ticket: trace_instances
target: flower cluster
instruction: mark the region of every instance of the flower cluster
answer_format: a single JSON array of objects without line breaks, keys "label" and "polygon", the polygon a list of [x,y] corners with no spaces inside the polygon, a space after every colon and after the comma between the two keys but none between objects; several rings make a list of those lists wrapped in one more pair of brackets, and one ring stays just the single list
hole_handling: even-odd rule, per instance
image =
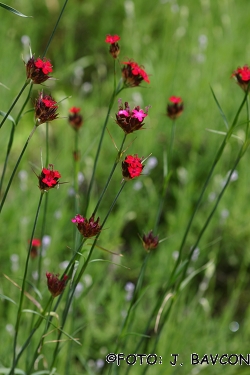
[{"label": "flower cluster", "polygon": [[126,86],[133,87],[139,86],[142,81],[144,80],[145,82],[150,83],[148,76],[144,69],[135,62],[132,60],[131,60],[122,63],[125,65],[122,70],[122,74],[124,83]]},{"label": "flower cluster", "polygon": [[117,42],[121,39],[120,38],[118,35],[110,36],[112,35],[107,35],[105,41],[105,42],[110,44],[110,48],[109,51],[110,53],[113,57],[115,59],[117,58],[120,52],[120,48]]},{"label": "flower cluster", "polygon": [[250,67],[249,69],[248,65],[246,65],[241,68],[242,67],[239,67],[233,72],[232,77],[235,77],[237,82],[241,88],[245,91],[247,91],[249,86],[250,80]]},{"label": "flower cluster", "polygon": [[81,115],[79,113],[81,110],[81,108],[73,107],[69,110],[70,113],[68,119],[70,124],[74,130],[78,131],[82,125],[83,123],[83,119]]},{"label": "flower cluster", "polygon": [[126,103],[125,101],[124,108],[119,99],[120,104],[118,113],[116,115],[116,122],[123,130],[126,134],[128,134],[140,129],[141,129],[144,124],[143,122],[144,118],[148,115],[148,107],[146,107],[145,112],[138,106],[134,107],[135,108],[131,110],[127,101]]},{"label": "flower cluster", "polygon": [[46,274],[47,280],[47,285],[49,290],[51,294],[54,298],[61,294],[65,288],[67,283],[68,277],[67,275],[63,275],[65,276],[61,279],[59,279],[59,275],[57,274],[55,275],[51,273],[47,272]]},{"label": "flower cluster", "polygon": [[31,79],[32,80],[34,84],[40,84],[51,78],[48,74],[52,72],[52,65],[49,60],[45,59],[46,58],[41,59],[41,58],[34,59],[33,55],[29,60],[26,65],[26,73],[27,79]]},{"label": "flower cluster", "polygon": [[37,125],[39,125],[43,123],[52,121],[56,119],[57,119],[58,115],[57,111],[58,107],[57,102],[53,100],[53,98],[49,95],[44,95],[42,91],[39,95],[38,99],[36,99],[35,106],[35,117],[37,121]]},{"label": "flower cluster", "polygon": [[169,98],[170,104],[167,105],[167,116],[174,120],[179,117],[182,113],[184,109],[183,101],[182,101],[181,97],[172,96]]},{"label": "flower cluster", "polygon": [[95,222],[94,215],[91,216],[89,220],[78,214],[71,220],[71,221],[76,224],[79,231],[85,238],[89,238],[95,236],[101,231],[101,227],[99,224],[99,216]]},{"label": "flower cluster", "polygon": [[53,170],[53,166],[51,163],[49,166],[50,169],[43,168],[41,173],[38,177],[39,183],[39,187],[41,191],[47,191],[51,189],[59,186],[59,179],[61,176],[59,172],[55,170]]},{"label": "flower cluster", "polygon": [[142,238],[143,245],[146,251],[149,251],[158,247],[159,241],[158,236],[154,236],[153,233],[152,229],[148,234],[144,234]]},{"label": "flower cluster", "polygon": [[123,162],[122,163],[122,171],[123,179],[127,181],[140,176],[144,167],[142,164],[142,159],[138,157],[137,153],[136,155],[132,156],[132,155],[127,156]]}]

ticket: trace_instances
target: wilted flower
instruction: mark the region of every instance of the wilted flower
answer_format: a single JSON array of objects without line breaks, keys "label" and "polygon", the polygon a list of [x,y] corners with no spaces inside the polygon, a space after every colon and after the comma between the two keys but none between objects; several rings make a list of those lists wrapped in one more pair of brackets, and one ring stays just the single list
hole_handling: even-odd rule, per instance
[{"label": "wilted flower", "polygon": [[31,79],[32,80],[34,84],[40,84],[51,78],[51,77],[47,75],[52,72],[52,65],[49,60],[45,59],[46,58],[41,59],[41,58],[34,59],[33,55],[28,61],[26,65],[26,73],[27,79]]},{"label": "wilted flower", "polygon": [[110,44],[110,48],[109,51],[110,53],[113,57],[115,59],[117,58],[120,52],[120,48],[117,42],[121,39],[120,38],[118,35],[110,36],[112,35],[107,35],[105,41],[105,42]]},{"label": "wilted flower", "polygon": [[35,102],[35,117],[38,121],[37,125],[57,119],[58,115],[56,112],[58,108],[57,102],[53,100],[53,98],[49,95],[43,95],[43,92],[41,92]]},{"label": "wilted flower", "polygon": [[53,170],[53,166],[51,163],[49,166],[50,169],[43,168],[41,173],[38,177],[39,182],[39,186],[40,190],[45,191],[47,191],[51,189],[59,186],[59,179],[61,176],[59,172],[55,170]]},{"label": "wilted flower", "polygon": [[128,181],[136,177],[140,176],[144,167],[142,164],[142,159],[138,157],[137,153],[136,155],[132,156],[132,155],[127,156],[125,159],[122,163],[122,171],[123,179]]},{"label": "wilted flower", "polygon": [[85,238],[89,238],[95,236],[101,231],[101,227],[99,224],[99,216],[95,222],[95,220],[93,215],[91,216],[89,220],[88,220],[80,215],[78,214],[70,221],[77,224],[77,227],[79,231]]},{"label": "wilted flower", "polygon": [[143,80],[148,83],[150,83],[148,76],[144,69],[141,67],[135,62],[131,60],[127,61],[129,62],[123,62],[125,65],[122,70],[123,82],[124,80],[125,85],[132,87],[139,86],[140,84]]},{"label": "wilted flower", "polygon": [[158,247],[159,241],[158,236],[154,236],[153,233],[152,229],[148,234],[144,234],[142,238],[143,245],[146,251],[149,251]]},{"label": "wilted flower", "polygon": [[168,100],[172,103],[167,105],[167,116],[168,116],[173,120],[174,120],[179,117],[182,113],[184,108],[183,102],[181,98],[182,97],[171,96]]},{"label": "wilted flower", "polygon": [[123,107],[120,100],[119,99],[120,104],[118,113],[116,115],[116,122],[123,130],[126,134],[132,133],[134,131],[141,129],[144,124],[143,122],[144,118],[148,115],[148,107],[145,108],[145,113],[139,106],[133,107],[135,108],[131,110],[127,101],[126,103],[125,101],[124,108]]},{"label": "wilted flower", "polygon": [[242,67],[239,67],[233,72],[232,77],[235,77],[238,84],[244,91],[247,91],[250,81],[250,67],[249,69],[248,65],[246,65],[241,68]]},{"label": "wilted flower", "polygon": [[38,253],[38,249],[41,245],[41,243],[40,239],[35,239],[35,237],[32,241],[31,245],[30,256],[33,259],[37,257]]},{"label": "wilted flower", "polygon": [[65,288],[67,283],[68,277],[67,275],[64,275],[63,279],[60,280],[58,274],[55,275],[51,273],[47,272],[46,275],[48,288],[53,297],[56,297],[62,293]]},{"label": "wilted flower", "polygon": [[70,124],[74,130],[78,131],[82,125],[83,121],[83,119],[81,115],[79,113],[81,109],[76,107],[71,107],[69,111],[70,113],[68,119]]}]

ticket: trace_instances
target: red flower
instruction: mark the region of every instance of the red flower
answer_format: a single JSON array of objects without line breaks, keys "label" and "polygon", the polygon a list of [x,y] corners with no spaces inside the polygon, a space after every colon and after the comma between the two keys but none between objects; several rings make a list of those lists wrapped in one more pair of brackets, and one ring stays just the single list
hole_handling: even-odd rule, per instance
[{"label": "red flower", "polygon": [[40,176],[38,176],[40,190],[45,191],[47,191],[51,189],[59,186],[59,179],[61,176],[59,172],[54,170],[53,169],[53,165],[51,164],[49,165],[50,169],[43,168]]},{"label": "red flower", "polygon": [[58,109],[57,102],[53,100],[51,96],[49,95],[43,95],[42,91],[39,95],[38,99],[36,99],[35,106],[35,118],[38,120],[37,125],[57,119],[58,115],[57,110]]},{"label": "red flower", "polygon": [[107,35],[105,41],[105,42],[110,44],[110,48],[109,51],[110,53],[113,57],[115,59],[117,58],[120,52],[120,48],[117,42],[121,39],[120,38],[118,35],[110,36],[112,35]]},{"label": "red flower", "polygon": [[120,40],[120,37],[118,35],[110,36],[112,35],[107,35],[105,41],[107,43],[113,44]]},{"label": "red flower", "polygon": [[81,115],[79,113],[81,109],[76,107],[73,107],[69,110],[70,114],[68,118],[69,122],[69,123],[75,131],[79,130],[82,125],[83,121],[83,119]]},{"label": "red flower", "polygon": [[174,120],[180,116],[182,114],[184,107],[181,97],[171,96],[168,100],[172,103],[167,105],[167,116],[168,116],[173,120]]},{"label": "red flower", "polygon": [[132,156],[132,155],[127,156],[123,162],[122,163],[122,173],[124,180],[129,180],[140,176],[144,167],[142,164],[142,159],[138,157],[137,153],[136,155]]},{"label": "red flower", "polygon": [[241,88],[245,91],[247,90],[250,82],[250,68],[246,65],[241,68],[242,67],[239,67],[233,72],[232,77],[235,77],[237,82]]},{"label": "red flower", "polygon": [[49,60],[48,60],[44,58],[42,59],[38,58],[35,60],[33,56],[29,59],[29,60],[26,65],[26,73],[27,79],[31,79],[32,80],[34,84],[40,84],[51,78],[51,77],[47,75],[52,72],[52,65]]},{"label": "red flower", "polygon": [[32,241],[30,253],[31,258],[33,259],[37,257],[38,253],[38,249],[41,245],[41,243],[40,239],[35,239],[35,237]]},{"label": "red flower", "polygon": [[47,285],[50,292],[54,298],[61,294],[65,288],[67,283],[68,277],[67,275],[64,275],[63,279],[60,280],[58,274],[55,275],[51,273],[47,272],[46,274],[47,280]]},{"label": "red flower", "polygon": [[135,62],[131,60],[127,61],[129,62],[122,62],[127,66],[124,66],[122,70],[122,74],[125,85],[132,87],[139,86],[140,84],[143,80],[147,82],[148,83],[150,83],[148,76],[144,69],[143,69]]},{"label": "red flower", "polygon": [[136,106],[132,111],[130,108],[128,102],[125,102],[124,107],[123,109],[123,106],[120,100],[119,99],[120,104],[118,113],[116,115],[116,122],[123,130],[126,134],[132,133],[134,131],[141,129],[144,124],[143,122],[144,118],[149,114],[147,114],[148,110],[148,107],[146,107],[145,112],[138,106]]},{"label": "red flower", "polygon": [[146,251],[149,251],[158,247],[159,241],[158,236],[154,236],[152,230],[146,235],[145,233],[142,238],[143,244],[144,247]]},{"label": "red flower", "polygon": [[101,227],[99,224],[99,218],[95,221],[93,214],[89,220],[88,220],[80,215],[78,214],[71,220],[72,222],[77,224],[77,227],[79,231],[85,238],[89,238],[95,236],[101,231]]}]

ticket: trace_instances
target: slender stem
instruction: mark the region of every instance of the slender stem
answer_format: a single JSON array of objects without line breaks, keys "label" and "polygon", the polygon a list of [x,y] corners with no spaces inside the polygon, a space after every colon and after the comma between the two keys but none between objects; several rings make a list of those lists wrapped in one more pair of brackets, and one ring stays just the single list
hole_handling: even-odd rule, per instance
[{"label": "slender stem", "polygon": [[90,195],[93,185],[96,169],[99,157],[104,135],[109,118],[111,110],[113,106],[115,98],[118,93],[122,91],[123,87],[121,88],[120,89],[120,84],[118,84],[117,88],[113,91],[108,109],[108,110],[104,123],[102,130],[101,135],[96,154],[94,162],[94,164],[88,190],[86,200],[85,213],[87,213],[87,210],[89,205]]},{"label": "slender stem", "polygon": [[60,13],[55,26],[51,34],[48,42],[45,49],[42,57],[45,57],[47,53],[49,47],[51,43],[57,29],[58,25],[60,21],[66,6],[68,2],[68,0],[65,0],[65,2]]},{"label": "slender stem", "polygon": [[5,159],[3,169],[1,178],[0,183],[0,197],[1,195],[2,187],[5,174],[9,157],[9,156],[13,142],[15,130],[16,127],[14,123],[12,123],[11,134],[10,132],[10,137],[8,145]]},{"label": "slender stem", "polygon": [[94,210],[93,215],[95,215],[97,211],[105,193],[108,187],[115,170],[120,160],[121,154],[122,156],[122,151],[126,138],[127,134],[125,134],[123,139],[122,142],[122,143],[118,152],[118,154],[111,171],[104,188],[100,196],[96,206]]},{"label": "slender stem", "polygon": [[20,120],[22,114],[30,98],[31,93],[33,85],[33,83],[31,80],[30,87],[30,88],[27,96],[23,104],[21,109],[20,110],[16,118],[16,126],[17,126]]},{"label": "slender stem", "polygon": [[0,124],[0,128],[1,128],[11,112],[14,107],[21,96],[27,85],[29,84],[30,80],[26,80],[22,88],[19,93],[15,99],[7,112],[4,117],[1,123]]},{"label": "slender stem", "polygon": [[34,127],[26,142],[22,151],[14,168],[6,189],[1,202],[0,207],[0,214],[1,212],[5,201],[13,179],[15,175],[17,169],[19,165],[25,151],[31,138],[33,135],[37,127],[38,126],[34,126]]},{"label": "slender stem", "polygon": [[[22,308],[26,281],[31,250],[32,246],[32,240],[33,240],[37,222],[41,205],[43,196],[43,193],[41,193],[35,218],[34,222],[28,251],[26,259],[25,267],[24,272],[22,284],[21,293],[18,310],[17,314],[17,318],[15,328],[15,332],[13,350],[13,364],[15,363],[16,355],[16,350],[17,340],[19,329],[21,318]],[[13,370],[10,374],[15,374]]]},{"label": "slender stem", "polygon": [[[88,256],[79,273],[74,283],[73,284],[71,293],[66,305],[64,309],[62,323],[61,327],[62,329],[63,330],[69,310],[74,294],[76,288],[80,280],[88,265],[90,260],[97,241],[101,233],[101,231],[100,231],[95,238],[90,250]],[[116,202],[124,187],[126,183],[126,181],[124,181],[112,204],[109,209],[102,223],[102,229],[105,224]],[[52,369],[54,366],[59,348],[60,340],[63,331],[59,331],[57,339],[57,343],[54,351],[52,363],[50,368]]]},{"label": "slender stem", "polygon": [[10,375],[14,374],[13,370],[14,371],[17,365],[19,360],[23,353],[30,343],[31,340],[33,336],[36,331],[40,326],[45,316],[49,306],[51,305],[51,300],[52,302],[53,297],[51,296],[46,305],[43,311],[42,316],[39,316],[36,323],[34,327],[31,331],[27,339],[24,344],[21,348],[17,356],[16,357],[15,361],[13,364],[9,374]]}]

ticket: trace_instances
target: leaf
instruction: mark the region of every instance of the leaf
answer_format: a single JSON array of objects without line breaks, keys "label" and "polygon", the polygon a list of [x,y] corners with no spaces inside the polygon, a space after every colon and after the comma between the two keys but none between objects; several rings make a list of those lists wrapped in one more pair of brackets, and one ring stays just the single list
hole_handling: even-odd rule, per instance
[{"label": "leaf", "polygon": [[[9,114],[7,118],[14,124],[12,125],[16,125],[14,118],[11,116]],[[0,115],[4,117],[6,114],[6,113],[0,110]]]},{"label": "leaf", "polygon": [[0,294],[0,298],[3,299],[7,300],[15,304],[16,305],[17,305],[15,301],[8,297],[2,294]]},{"label": "leaf", "polygon": [[118,264],[114,262],[108,260],[100,259],[96,259],[89,261],[89,263],[98,262],[107,262],[113,264],[117,266],[122,267],[126,269],[130,269],[130,268],[120,264]]},{"label": "leaf", "polygon": [[183,280],[182,284],[181,282],[180,290],[183,290],[186,286],[192,279],[195,276],[207,268],[208,268],[213,265],[214,262],[213,261],[209,261],[208,263],[191,273],[185,280]]},{"label": "leaf", "polygon": [[225,125],[228,131],[229,127],[228,122],[224,113],[218,101],[212,88],[211,86],[210,88],[212,92],[212,94],[219,110]]},{"label": "leaf", "polygon": [[7,10],[17,15],[18,16],[27,18],[29,17],[33,17],[31,16],[27,16],[23,14],[17,10],[7,5],[0,2],[0,7],[2,7]]},{"label": "leaf", "polygon": [[[7,374],[8,375],[10,372],[11,368],[0,368],[0,374],[3,375]],[[15,375],[25,375],[27,374],[23,371],[19,369],[15,369],[14,372]]]}]

